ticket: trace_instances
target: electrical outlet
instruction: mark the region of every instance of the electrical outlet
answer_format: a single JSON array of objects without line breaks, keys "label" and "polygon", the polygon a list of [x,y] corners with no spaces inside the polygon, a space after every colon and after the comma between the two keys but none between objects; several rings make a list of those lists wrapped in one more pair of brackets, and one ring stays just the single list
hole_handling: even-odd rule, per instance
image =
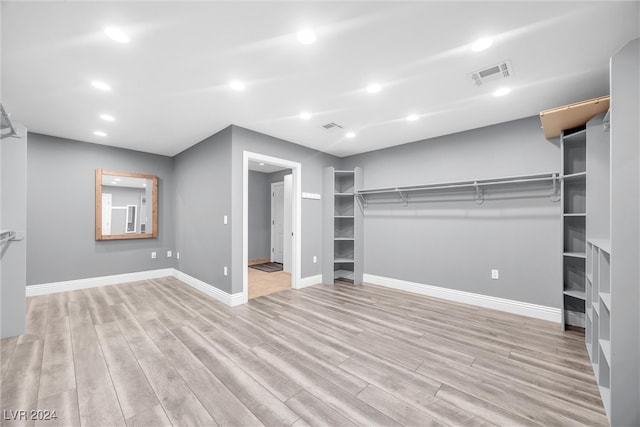
[{"label": "electrical outlet", "polygon": [[224,276],[228,276],[228,270],[227,266],[224,266],[223,271]]},{"label": "electrical outlet", "polygon": [[167,257],[170,258],[172,257],[172,251],[168,250],[170,251],[167,251]]},{"label": "electrical outlet", "polygon": [[317,256],[313,256],[313,263],[317,263]]},{"label": "electrical outlet", "polygon": [[157,253],[156,252],[152,252],[151,254],[151,258],[154,259],[158,258],[157,257]]},{"label": "electrical outlet", "polygon": [[491,272],[491,278],[494,280],[498,280],[499,278],[499,270],[497,269],[492,269]]},{"label": "electrical outlet", "polygon": [[228,223],[228,219],[227,215],[224,215],[223,220],[224,225],[227,225]]},{"label": "electrical outlet", "polygon": [[180,259],[180,253],[178,252],[176,252],[176,259]]}]

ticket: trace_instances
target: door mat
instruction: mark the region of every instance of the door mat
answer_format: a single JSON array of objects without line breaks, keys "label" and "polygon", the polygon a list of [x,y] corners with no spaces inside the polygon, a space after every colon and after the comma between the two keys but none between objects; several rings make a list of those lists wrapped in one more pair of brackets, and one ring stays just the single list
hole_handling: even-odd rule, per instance
[{"label": "door mat", "polygon": [[279,263],[269,262],[265,263],[257,264],[249,266],[250,267],[261,271],[270,273],[280,271],[284,270],[283,269],[283,264]]}]

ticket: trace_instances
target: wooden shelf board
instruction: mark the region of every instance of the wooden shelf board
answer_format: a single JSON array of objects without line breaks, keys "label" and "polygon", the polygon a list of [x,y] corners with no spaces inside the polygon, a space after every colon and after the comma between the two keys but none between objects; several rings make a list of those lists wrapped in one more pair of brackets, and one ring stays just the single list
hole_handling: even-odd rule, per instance
[{"label": "wooden shelf board", "polygon": [[582,252],[564,252],[563,255],[569,257],[579,258],[586,259],[586,253]]},{"label": "wooden shelf board", "polygon": [[349,270],[335,270],[334,273],[334,278],[352,278],[354,272]]},{"label": "wooden shelf board", "polygon": [[568,217],[586,217],[586,214],[584,213],[564,213],[563,216]]},{"label": "wooden shelf board", "polygon": [[334,196],[350,196],[352,197],[356,194],[352,192],[347,192],[345,193],[334,193]]},{"label": "wooden shelf board", "polygon": [[334,261],[334,263],[354,263],[354,261],[353,259],[345,258],[335,258]]},{"label": "wooden shelf board", "polygon": [[355,217],[353,216],[349,216],[339,215],[335,215],[334,218],[349,218],[353,219]]},{"label": "wooden shelf board", "polygon": [[598,317],[600,316],[599,307],[599,301],[594,301],[592,304],[593,311]]},{"label": "wooden shelf board", "polygon": [[354,239],[354,237],[334,237],[334,240],[337,241],[353,241]]},{"label": "wooden shelf board", "polygon": [[543,111],[539,114],[545,138],[555,138],[561,135],[562,130],[574,128],[583,125],[596,115],[608,110],[610,103],[610,96],[604,96],[564,106]]},{"label": "wooden shelf board", "polygon": [[592,274],[587,273],[586,276],[588,280],[592,285],[593,283],[593,278]]},{"label": "wooden shelf board", "polygon": [[576,298],[581,300],[585,300],[585,291],[575,290],[564,290],[563,293],[565,295],[572,296],[570,297]]},{"label": "wooden shelf board", "polygon": [[602,301],[607,310],[611,311],[611,297],[610,293],[604,292],[600,292],[599,296],[601,301]]},{"label": "wooden shelf board", "polygon": [[590,321],[594,321],[593,320],[591,312],[591,307],[585,309],[585,312]]}]

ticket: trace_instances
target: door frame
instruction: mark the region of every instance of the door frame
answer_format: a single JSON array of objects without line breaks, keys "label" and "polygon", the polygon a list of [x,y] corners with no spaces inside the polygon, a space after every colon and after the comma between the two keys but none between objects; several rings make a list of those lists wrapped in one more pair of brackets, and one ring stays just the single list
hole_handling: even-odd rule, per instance
[{"label": "door frame", "polygon": [[242,204],[243,220],[242,244],[243,248],[242,277],[243,285],[241,297],[243,303],[248,302],[248,211],[248,190],[249,160],[254,161],[267,163],[283,167],[292,171],[292,223],[293,234],[291,242],[292,244],[292,258],[291,287],[298,290],[301,279],[301,233],[302,201],[302,167],[301,163],[244,150],[243,155],[243,200]]},{"label": "door frame", "polygon": [[[270,197],[271,203],[271,242],[270,261],[274,263],[274,259],[275,251],[274,253],[276,239],[275,232],[275,225],[274,221],[275,219],[274,198],[274,194],[275,190],[274,187],[278,186],[282,186],[283,194],[283,205],[284,203],[284,181],[279,182],[275,182],[271,183],[271,190],[272,196]],[[283,258],[282,260],[284,265],[284,240],[283,243]],[[284,211],[283,213],[283,230],[284,228]],[[286,230],[283,231],[286,232]]]}]

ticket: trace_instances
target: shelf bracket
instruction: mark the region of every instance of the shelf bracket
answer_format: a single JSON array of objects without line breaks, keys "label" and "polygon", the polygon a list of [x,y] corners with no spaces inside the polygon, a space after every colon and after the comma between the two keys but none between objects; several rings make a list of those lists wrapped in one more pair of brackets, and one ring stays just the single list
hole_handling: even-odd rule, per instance
[{"label": "shelf bracket", "polygon": [[481,188],[478,184],[477,181],[474,181],[473,186],[474,186],[476,191],[476,195],[475,200],[477,204],[482,204],[483,202],[483,192]]},{"label": "shelf bracket", "polygon": [[364,208],[368,207],[368,203],[365,195],[358,193],[358,199],[360,202],[363,208]]},{"label": "shelf bracket", "polygon": [[561,199],[559,180],[559,178],[558,174],[554,173],[552,177],[553,193],[550,199],[554,202],[559,202]]},{"label": "shelf bracket", "polygon": [[402,200],[402,203],[404,207],[408,206],[408,194],[398,189],[396,189],[398,192]]}]

